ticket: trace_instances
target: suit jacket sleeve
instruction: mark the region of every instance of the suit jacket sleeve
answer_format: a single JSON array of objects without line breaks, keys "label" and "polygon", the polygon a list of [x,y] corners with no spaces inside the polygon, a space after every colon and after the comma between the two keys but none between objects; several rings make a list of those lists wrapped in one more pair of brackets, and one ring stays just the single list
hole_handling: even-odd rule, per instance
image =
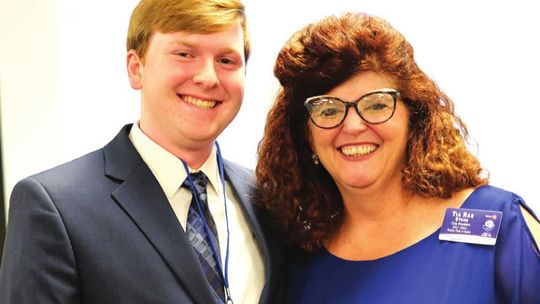
[{"label": "suit jacket sleeve", "polygon": [[[46,303],[79,303],[79,285],[76,267],[76,262],[70,242],[69,233],[63,223],[62,217],[44,187],[35,178],[28,178],[16,184],[11,196],[6,241],[4,249],[2,265],[0,269],[0,302],[5,304]],[[19,240],[25,237],[24,241]]]}]

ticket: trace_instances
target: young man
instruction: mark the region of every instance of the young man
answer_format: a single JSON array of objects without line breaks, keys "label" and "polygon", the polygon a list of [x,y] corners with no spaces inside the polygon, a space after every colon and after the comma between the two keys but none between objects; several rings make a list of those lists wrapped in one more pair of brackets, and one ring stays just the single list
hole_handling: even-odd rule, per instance
[{"label": "young man", "polygon": [[[142,0],[132,14],[128,35],[127,69],[131,87],[141,91],[141,116],[137,124],[127,125],[106,147],[68,163],[25,179],[18,183],[12,193],[6,241],[0,273],[0,303],[221,303],[230,300],[240,303],[269,303],[277,301],[275,284],[281,264],[280,248],[264,221],[264,215],[249,202],[253,188],[251,172],[239,166],[223,160],[214,141],[237,114],[243,100],[245,65],[250,51],[243,5],[237,0]],[[203,172],[208,182],[199,188],[199,172]]]}]

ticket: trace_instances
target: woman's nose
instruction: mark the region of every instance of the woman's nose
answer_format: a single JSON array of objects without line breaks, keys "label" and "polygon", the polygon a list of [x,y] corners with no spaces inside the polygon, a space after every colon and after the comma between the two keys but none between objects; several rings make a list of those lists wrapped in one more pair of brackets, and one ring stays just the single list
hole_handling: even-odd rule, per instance
[{"label": "woman's nose", "polygon": [[345,119],[344,120],[342,124],[343,124],[342,130],[349,133],[359,132],[364,131],[367,127],[367,122],[364,121],[353,107],[349,107],[346,113]]}]

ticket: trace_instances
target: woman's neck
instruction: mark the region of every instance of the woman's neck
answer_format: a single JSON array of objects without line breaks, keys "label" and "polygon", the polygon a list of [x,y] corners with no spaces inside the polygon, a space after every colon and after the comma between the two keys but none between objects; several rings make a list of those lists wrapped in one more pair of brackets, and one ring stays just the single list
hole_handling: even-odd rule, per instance
[{"label": "woman's neck", "polygon": [[459,207],[473,189],[466,189],[457,193],[449,199],[431,198],[425,198],[409,193],[401,187],[389,187],[384,191],[367,191],[363,189],[342,194],[344,202],[344,215],[341,225],[333,236],[325,245],[330,252],[339,257],[352,260],[369,260],[384,257],[410,246],[427,237],[439,228],[442,222],[446,208],[451,207]]},{"label": "woman's neck", "polygon": [[414,197],[405,190],[402,186],[400,180],[389,183],[385,187],[381,187],[375,184],[368,187],[360,188],[346,187],[348,188],[340,188],[340,192],[344,203],[344,217],[354,221],[378,221],[387,217],[393,217],[402,212]]}]

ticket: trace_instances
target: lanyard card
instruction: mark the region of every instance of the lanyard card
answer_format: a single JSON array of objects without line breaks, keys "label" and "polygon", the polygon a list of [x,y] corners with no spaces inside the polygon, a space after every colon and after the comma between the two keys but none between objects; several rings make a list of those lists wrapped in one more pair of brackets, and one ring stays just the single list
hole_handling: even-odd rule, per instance
[{"label": "lanyard card", "polygon": [[458,208],[447,208],[439,236],[439,240],[476,244],[485,245],[495,245],[501,224],[503,213],[499,211]]}]

